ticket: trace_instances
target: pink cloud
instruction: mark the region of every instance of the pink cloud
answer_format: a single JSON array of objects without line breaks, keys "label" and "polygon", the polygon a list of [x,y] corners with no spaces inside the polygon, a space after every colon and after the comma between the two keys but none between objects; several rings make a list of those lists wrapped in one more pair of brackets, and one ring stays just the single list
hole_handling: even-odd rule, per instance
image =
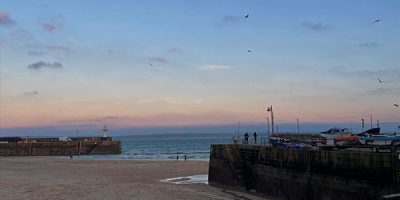
[{"label": "pink cloud", "polygon": [[10,18],[10,13],[5,11],[0,11],[0,25],[6,25],[4,26],[10,25],[14,25],[15,23],[15,21],[14,20]]},{"label": "pink cloud", "polygon": [[42,26],[42,28],[50,32],[53,32],[56,28],[57,27],[53,24],[49,23],[43,23]]},{"label": "pink cloud", "polygon": [[63,27],[62,26],[63,21],[64,17],[62,15],[58,15],[54,17],[50,22],[42,23],[41,24],[42,28],[45,30],[49,32],[52,32],[59,28]]}]

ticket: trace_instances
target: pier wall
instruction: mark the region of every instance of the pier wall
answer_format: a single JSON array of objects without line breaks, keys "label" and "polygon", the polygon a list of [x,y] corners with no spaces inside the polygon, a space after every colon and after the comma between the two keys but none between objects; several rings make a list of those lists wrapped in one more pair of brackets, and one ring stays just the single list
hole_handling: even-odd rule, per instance
[{"label": "pier wall", "polygon": [[121,145],[120,141],[82,141],[60,142],[42,142],[20,143],[0,143],[0,156],[39,156],[62,155],[79,155],[102,154],[117,154],[121,153]]},{"label": "pier wall", "polygon": [[290,199],[378,199],[382,196],[399,192],[399,157],[390,153],[353,152],[337,151],[323,151],[299,149],[285,149],[273,148],[265,146],[249,145],[212,145],[210,154],[209,181],[209,185],[220,186],[235,187],[241,189],[245,189],[277,198]]}]

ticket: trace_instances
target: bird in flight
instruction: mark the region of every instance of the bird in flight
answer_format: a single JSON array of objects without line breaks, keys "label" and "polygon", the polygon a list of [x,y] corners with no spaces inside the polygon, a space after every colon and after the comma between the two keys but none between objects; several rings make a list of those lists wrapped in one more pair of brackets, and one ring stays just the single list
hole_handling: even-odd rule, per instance
[{"label": "bird in flight", "polygon": [[149,68],[150,70],[155,67],[152,63],[149,63]]},{"label": "bird in flight", "polygon": [[249,15],[250,14],[245,15],[245,19],[246,19],[250,16]]},{"label": "bird in flight", "polygon": [[382,79],[381,81],[379,77],[378,79],[379,83],[383,83]]},{"label": "bird in flight", "polygon": [[400,106],[398,104],[394,104],[394,106],[398,108]]},{"label": "bird in flight", "polygon": [[248,54],[249,53],[253,52],[251,50],[247,50]]},{"label": "bird in flight", "polygon": [[372,22],[373,24],[376,23],[383,21],[382,19],[378,19]]}]

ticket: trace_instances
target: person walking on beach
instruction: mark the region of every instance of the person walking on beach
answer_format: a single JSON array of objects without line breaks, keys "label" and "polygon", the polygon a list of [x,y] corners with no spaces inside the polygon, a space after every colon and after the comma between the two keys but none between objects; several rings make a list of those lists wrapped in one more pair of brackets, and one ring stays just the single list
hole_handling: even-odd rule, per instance
[{"label": "person walking on beach", "polygon": [[177,160],[179,160],[179,156],[177,154],[176,159]]},{"label": "person walking on beach", "polygon": [[257,135],[255,131],[254,133],[254,139],[256,145],[257,143]]},{"label": "person walking on beach", "polygon": [[184,161],[187,161],[187,157],[188,156],[184,155]]},{"label": "person walking on beach", "polygon": [[245,144],[248,144],[248,140],[249,136],[247,132],[246,132],[244,136],[245,140]]}]

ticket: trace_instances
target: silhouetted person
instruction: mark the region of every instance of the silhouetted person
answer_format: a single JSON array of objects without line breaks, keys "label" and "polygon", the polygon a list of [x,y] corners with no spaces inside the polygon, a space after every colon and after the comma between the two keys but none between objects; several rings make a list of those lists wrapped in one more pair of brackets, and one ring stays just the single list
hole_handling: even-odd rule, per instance
[{"label": "silhouetted person", "polygon": [[177,154],[176,160],[179,160],[179,156]]},{"label": "silhouetted person", "polygon": [[184,161],[187,161],[187,157],[188,156],[184,155]]},{"label": "silhouetted person", "polygon": [[257,135],[255,131],[254,133],[254,139],[256,145],[257,143]]},{"label": "silhouetted person", "polygon": [[246,132],[244,136],[245,140],[245,144],[248,144],[248,140],[249,136],[247,132]]},{"label": "silhouetted person", "polygon": [[70,159],[73,159],[73,156],[71,152],[69,154]]}]

